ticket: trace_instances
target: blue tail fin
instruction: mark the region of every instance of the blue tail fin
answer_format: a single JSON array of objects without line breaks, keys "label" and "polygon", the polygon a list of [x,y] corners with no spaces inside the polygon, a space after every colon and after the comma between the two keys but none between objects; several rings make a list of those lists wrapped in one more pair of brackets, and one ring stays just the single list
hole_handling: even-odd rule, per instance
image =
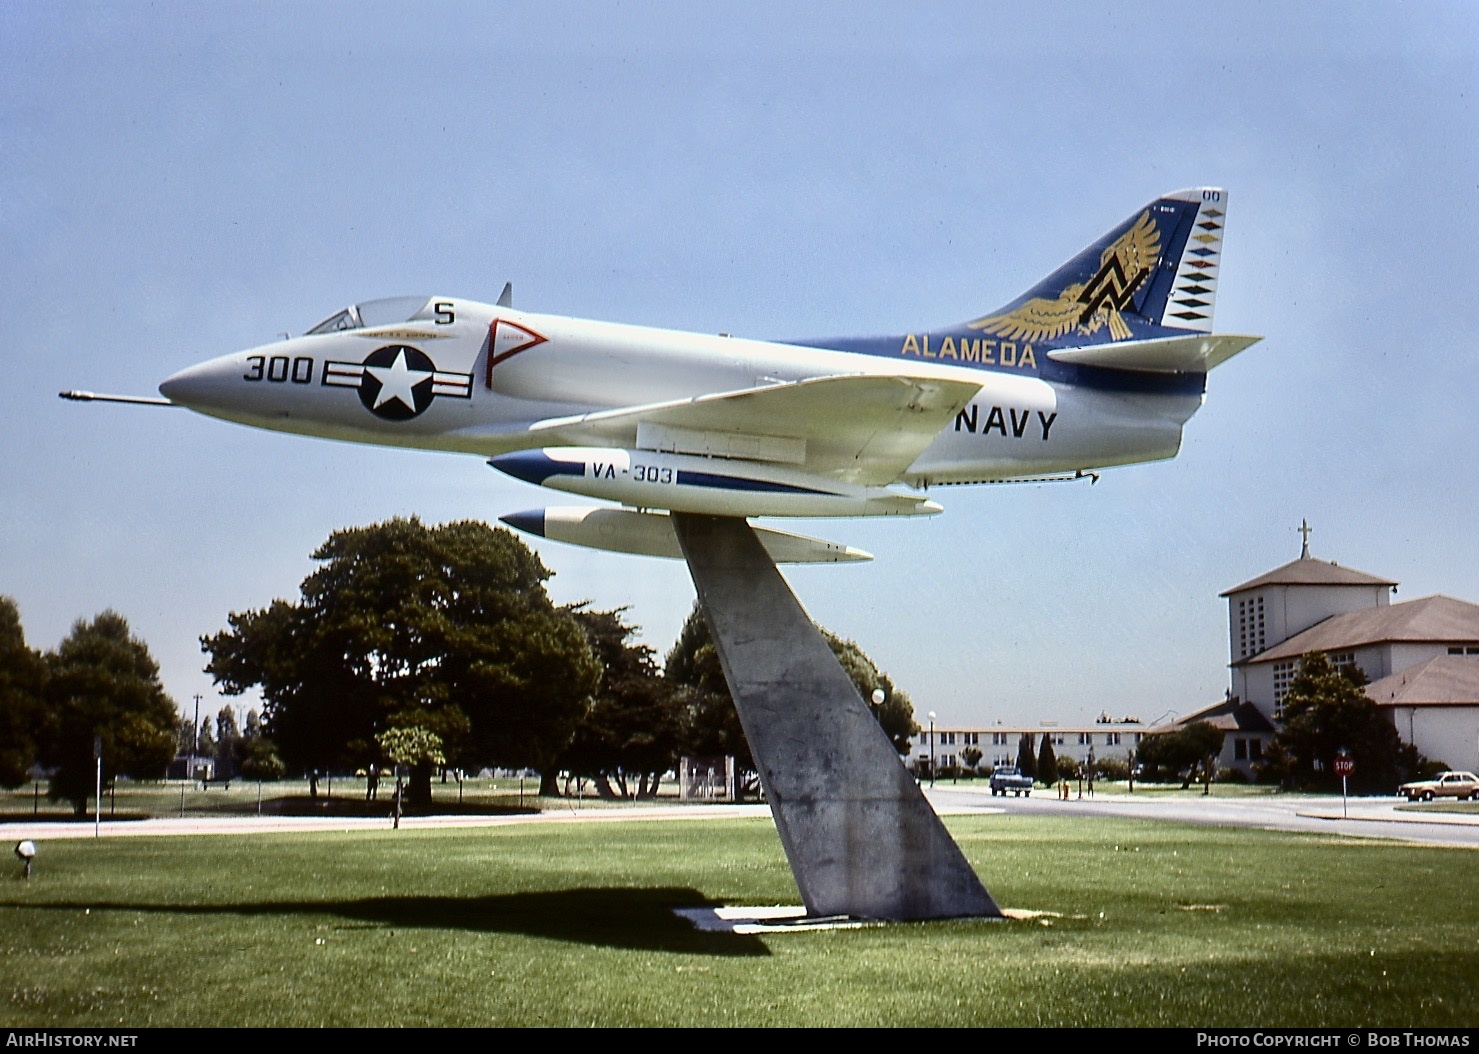
[{"label": "blue tail fin", "polygon": [[1228,195],[1220,188],[1195,188],[1171,193],[1151,202],[1001,310],[966,324],[969,328],[1010,340],[1060,347],[1189,335],[1211,332]]}]

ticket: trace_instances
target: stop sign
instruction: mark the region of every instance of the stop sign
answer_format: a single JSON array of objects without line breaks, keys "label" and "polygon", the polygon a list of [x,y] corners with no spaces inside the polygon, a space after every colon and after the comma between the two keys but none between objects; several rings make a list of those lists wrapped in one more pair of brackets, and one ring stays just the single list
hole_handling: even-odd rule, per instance
[{"label": "stop sign", "polygon": [[1333,766],[1333,770],[1336,775],[1343,777],[1348,777],[1354,772],[1354,759],[1348,755],[1338,755],[1334,761]]}]

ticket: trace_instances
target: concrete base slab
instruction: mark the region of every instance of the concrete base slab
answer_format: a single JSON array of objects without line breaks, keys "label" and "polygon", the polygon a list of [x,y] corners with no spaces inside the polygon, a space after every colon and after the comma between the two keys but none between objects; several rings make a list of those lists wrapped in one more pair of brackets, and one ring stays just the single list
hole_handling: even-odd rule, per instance
[{"label": "concrete base slab", "polygon": [[784,848],[809,916],[896,919],[996,916],[1002,914],[942,824],[888,738],[744,519],[674,514],[674,524]]},{"label": "concrete base slab", "polygon": [[886,926],[883,920],[858,919],[844,916],[816,918],[808,915],[806,909],[800,906],[776,906],[777,907],[674,908],[674,914],[689,920],[698,930],[705,932],[730,932],[738,934],[764,934],[794,932],[813,932]]}]

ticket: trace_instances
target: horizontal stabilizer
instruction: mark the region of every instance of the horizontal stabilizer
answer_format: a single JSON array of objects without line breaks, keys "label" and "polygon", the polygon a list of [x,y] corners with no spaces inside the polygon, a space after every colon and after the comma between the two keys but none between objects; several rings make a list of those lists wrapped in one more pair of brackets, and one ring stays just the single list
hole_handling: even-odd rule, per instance
[{"label": "horizontal stabilizer", "polygon": [[[675,534],[671,517],[666,514],[604,507],[555,507],[510,514],[500,518],[502,522],[527,533],[575,545],[630,554],[682,559],[684,555]],[[754,527],[754,531],[772,560],[778,563],[834,563],[868,561],[874,558],[865,551],[825,540],[768,528]]]},{"label": "horizontal stabilizer", "polygon": [[1192,335],[1111,343],[1052,350],[1047,353],[1050,358],[1063,363],[1150,372],[1187,373],[1205,373],[1263,338],[1259,336],[1196,334]]}]

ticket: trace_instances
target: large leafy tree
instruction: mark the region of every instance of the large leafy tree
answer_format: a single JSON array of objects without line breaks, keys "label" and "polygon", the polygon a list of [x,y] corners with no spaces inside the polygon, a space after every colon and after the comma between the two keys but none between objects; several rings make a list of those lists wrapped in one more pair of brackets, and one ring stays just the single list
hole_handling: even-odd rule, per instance
[{"label": "large leafy tree", "polygon": [[[681,689],[686,700],[689,727],[687,751],[696,755],[734,755],[738,768],[753,770],[754,766],[702,609],[695,605],[667,656],[664,669],[666,678]],[[823,637],[901,756],[909,753],[912,738],[920,731],[908,693],[899,689],[853,641],[845,640],[823,629]],[[882,704],[872,703],[873,692],[879,688],[885,693]]]},{"label": "large leafy tree", "polygon": [[1192,780],[1199,778],[1206,784],[1211,782],[1216,770],[1216,760],[1222,749],[1225,733],[1207,721],[1195,721],[1175,731],[1145,737],[1136,753],[1148,779],[1155,779],[1163,768],[1169,774],[1180,776],[1183,788],[1189,787]]},{"label": "large leafy tree", "polygon": [[574,609],[602,666],[602,681],[568,748],[561,755],[557,766],[577,776],[592,778],[603,797],[655,797],[661,774],[675,766],[684,744],[685,707],[678,691],[661,676],[650,647],[631,641],[636,629],[624,622],[622,610],[597,611],[581,606]]},{"label": "large leafy tree", "polygon": [[39,740],[43,734],[47,715],[42,696],[46,670],[42,655],[26,646],[17,603],[9,597],[0,596],[0,786],[17,787],[28,779],[30,769],[39,757]]},{"label": "large leafy tree", "polygon": [[[577,618],[552,604],[543,586],[551,572],[510,532],[468,520],[428,528],[414,517],[335,532],[312,556],[321,566],[302,582],[298,602],[279,600],[263,609],[230,615],[230,630],[202,639],[210,672],[229,694],[259,687],[266,707],[265,727],[287,764],[301,771],[374,764],[381,760],[377,736],[391,729],[420,729],[439,738],[449,763],[469,767],[497,765],[548,769],[569,740],[599,680],[600,669]],[[430,771],[424,766],[413,772],[412,800],[430,798]]]},{"label": "large leafy tree", "polygon": [[1284,721],[1259,775],[1299,788],[1337,790],[1342,783],[1331,767],[1341,749],[1349,750],[1356,764],[1349,780],[1350,789],[1358,793],[1389,793],[1419,770],[1422,759],[1413,745],[1403,743],[1393,723],[1362,690],[1367,678],[1358,666],[1334,667],[1322,652],[1305,655],[1284,699]]},{"label": "large leafy tree", "polygon": [[84,814],[95,780],[94,742],[99,740],[105,780],[122,773],[138,778],[159,778],[173,756],[179,712],[160,684],[157,666],[144,643],[133,636],[125,618],[110,609],[91,621],[79,620],[54,652],[47,655],[48,677],[46,697],[51,719],[43,738],[42,762],[55,768],[50,790],[51,798],[69,800],[78,815]]}]

